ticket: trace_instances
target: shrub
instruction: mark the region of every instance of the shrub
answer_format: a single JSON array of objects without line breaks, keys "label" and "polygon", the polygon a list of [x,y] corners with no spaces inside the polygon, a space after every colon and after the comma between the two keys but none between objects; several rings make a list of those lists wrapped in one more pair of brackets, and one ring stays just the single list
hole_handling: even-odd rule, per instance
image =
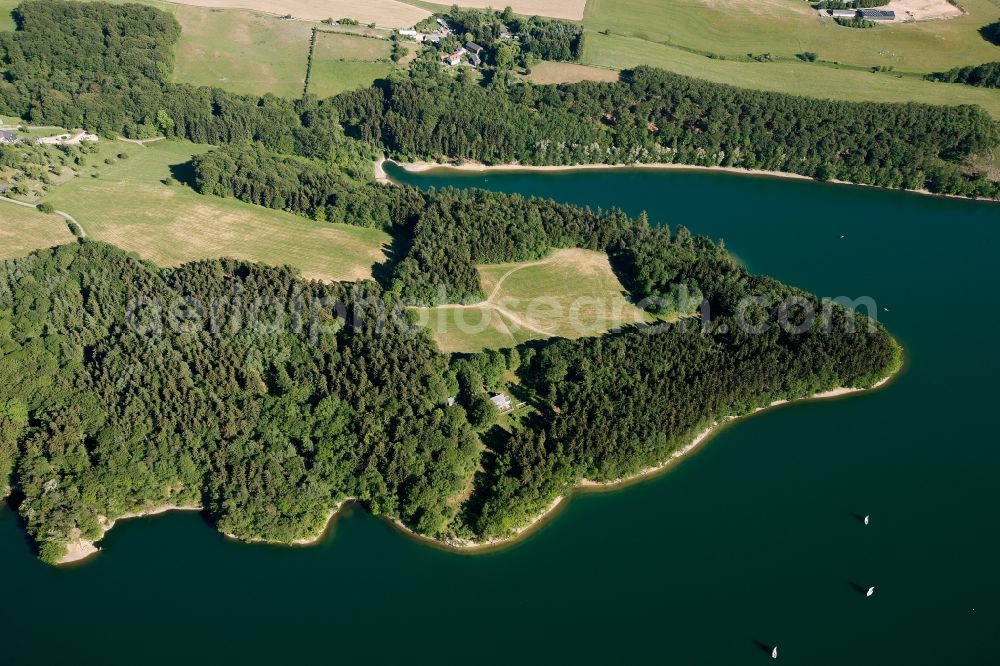
[{"label": "shrub", "polygon": [[838,18],[840,17],[834,19],[837,24],[846,27],[865,29],[875,28],[877,24],[875,21],[855,18],[853,19]]},{"label": "shrub", "polygon": [[979,31],[982,37],[994,45],[1000,46],[1000,20],[982,27]]}]

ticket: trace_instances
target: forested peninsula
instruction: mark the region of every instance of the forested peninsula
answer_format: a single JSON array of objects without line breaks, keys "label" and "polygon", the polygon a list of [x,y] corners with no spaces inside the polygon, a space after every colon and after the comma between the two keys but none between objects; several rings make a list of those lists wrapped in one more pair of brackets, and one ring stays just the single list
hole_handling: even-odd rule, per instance
[{"label": "forested peninsula", "polygon": [[[542,129],[600,133],[621,156],[668,131],[677,141],[659,145],[697,157],[699,137],[721,136],[713,127],[744,127],[730,114],[736,90],[643,69],[608,87],[506,85],[501,81],[449,92],[460,109],[473,97],[498,107],[483,115],[477,141],[464,143],[462,119],[411,125],[410,109],[436,113],[409,79],[334,100],[253,98],[168,82],[176,24],[169,15],[142,5],[30,1],[18,8],[18,31],[0,36],[4,79],[0,86],[0,112],[48,122],[140,137],[158,133],[217,146],[190,164],[195,188],[207,195],[230,197],[319,219],[384,229],[396,240],[394,255],[369,282],[324,284],[302,280],[294,270],[221,258],[162,269],[109,245],[87,240],[0,263],[0,477],[45,562],[64,562],[69,545],[98,539],[111,520],[168,506],[201,506],[222,531],[240,539],[292,543],[314,537],[347,497],[425,537],[461,546],[509,538],[580,483],[624,479],[665,463],[715,423],[770,405],[840,388],[871,388],[900,368],[902,351],[884,327],[862,314],[747,270],[721,244],[661,221],[507,194],[376,185],[370,162],[383,150],[486,151],[500,160],[530,160],[531,123],[508,125],[506,113],[530,113]],[[478,354],[445,355],[411,316],[411,305],[471,302],[483,297],[477,264],[532,260],[564,247],[603,251],[632,300],[651,314],[651,322],[577,340],[551,339]],[[872,172],[903,173],[917,163],[966,187],[981,187],[950,162],[995,140],[996,126],[976,108],[890,107],[906,140],[879,142],[875,105],[857,105],[859,134],[834,132],[794,154],[843,165],[860,151]],[[526,417],[504,430],[489,395],[503,386],[532,409]],[[756,100],[765,128],[806,108],[794,98],[764,96]],[[752,148],[788,166],[793,136]],[[663,115],[667,96],[688,113],[708,103],[701,120]],[[818,102],[813,127],[825,127],[840,117]],[[442,143],[450,126],[456,143]],[[943,123],[931,133],[922,121]]]}]

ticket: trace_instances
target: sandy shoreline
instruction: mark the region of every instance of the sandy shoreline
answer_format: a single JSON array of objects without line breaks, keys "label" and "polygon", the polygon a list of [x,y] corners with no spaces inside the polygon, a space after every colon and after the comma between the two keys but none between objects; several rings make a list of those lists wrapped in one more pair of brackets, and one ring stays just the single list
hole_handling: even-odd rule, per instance
[{"label": "sandy shoreline", "polygon": [[164,505],[125,514],[114,519],[109,519],[100,515],[101,529],[101,535],[93,540],[88,540],[79,536],[67,543],[67,554],[57,563],[61,565],[80,561],[98,553],[100,549],[96,544],[113,528],[118,521],[163,514],[172,511],[201,511],[202,507],[198,506],[176,505]]},{"label": "sandy shoreline", "polygon": [[[818,393],[802,398],[775,401],[766,406],[758,408],[748,415],[728,417],[713,424],[700,433],[687,445],[676,451],[662,464],[644,469],[632,476],[604,482],[597,482],[586,479],[579,480],[569,493],[598,489],[606,489],[635,482],[664,471],[683,457],[699,447],[724,426],[730,423],[779,406],[803,401],[828,399],[878,390],[895,377],[896,372],[879,381],[870,388],[838,388]],[[481,541],[462,539],[439,540],[416,533],[398,520],[392,521],[394,525],[408,535],[449,549],[465,551],[490,549],[510,544],[538,526],[545,520],[568,498],[564,495],[559,495],[548,506],[529,522],[513,530],[510,535]]]},{"label": "sandy shoreline", "polygon": [[[580,479],[567,495],[558,496],[532,520],[516,528],[508,535],[481,541],[469,539],[436,539],[415,532],[398,519],[390,520],[393,525],[406,534],[426,543],[458,551],[469,551],[491,549],[510,544],[538,526],[558,509],[569,496],[576,492],[598,489],[606,489],[640,480],[664,471],[676,462],[702,445],[725,425],[768,409],[801,401],[827,399],[877,390],[894,378],[895,373],[884,378],[869,388],[839,388],[817,393],[803,398],[775,401],[745,416],[731,416],[716,422],[701,432],[687,445],[672,453],[668,459],[659,465],[643,469],[635,475],[604,482]],[[202,511],[202,506],[165,505],[123,515],[113,520],[102,518],[102,536],[94,541],[78,538],[67,543],[67,554],[59,561],[60,565],[81,561],[99,552],[100,548],[95,545],[118,521],[161,514],[171,511]],[[224,535],[229,538],[247,543],[269,543],[277,545],[310,546],[320,542],[329,532],[337,516],[345,505],[357,498],[345,498],[330,511],[322,529],[313,536],[288,542],[260,539],[243,539],[231,534]]]},{"label": "sandy shoreline", "polygon": [[[753,175],[759,175],[806,180],[815,180],[808,176],[786,172],[735,167],[690,165],[677,163],[582,164],[578,165],[521,165],[517,164],[491,165],[468,161],[462,164],[442,164],[424,161],[401,163],[394,160],[386,160],[410,173],[418,173],[441,169],[469,172],[572,172],[576,171],[629,169],[636,170],[678,170],[713,171]],[[380,171],[385,174],[384,169]]]},{"label": "sandy shoreline", "polygon": [[788,172],[737,167],[693,165],[678,163],[656,163],[551,165],[540,166],[515,164],[487,165],[478,162],[468,161],[462,164],[455,164],[420,161],[402,163],[388,158],[376,162],[376,178],[378,182],[387,183],[393,181],[384,171],[384,163],[389,162],[410,173],[422,173],[439,169],[444,170],[475,173],[490,173],[572,172],[598,170],[655,170],[700,171],[728,173],[749,176],[763,176],[879,189],[914,193],[930,196],[976,201],[998,201],[994,199],[931,192],[927,189],[891,188],[877,185],[834,179],[824,181],[805,175]]},{"label": "sandy shoreline", "polygon": [[329,532],[332,527],[334,520],[342,509],[346,504],[358,500],[354,497],[347,497],[335,505],[329,512],[322,526],[313,536],[297,539],[290,542],[278,540],[259,538],[242,538],[236,535],[229,533],[223,533],[227,538],[244,543],[267,544],[274,545],[297,546],[309,546],[314,545],[322,541]]},{"label": "sandy shoreline", "polygon": [[779,400],[758,408],[751,413],[743,416],[731,416],[716,422],[697,435],[691,443],[674,452],[667,461],[657,466],[646,468],[632,476],[603,482],[598,482],[586,479],[581,480],[578,484],[577,488],[606,488],[629,483],[663,471],[675,461],[697,448],[726,424],[745,418],[775,407],[801,401],[829,399],[857,393],[877,390],[891,380],[894,375],[890,375],[878,382],[870,388],[839,388],[814,394],[810,396],[793,400]]},{"label": "sandy shoreline", "polygon": [[391,184],[392,182],[385,171],[384,168],[385,163],[390,160],[384,156],[374,162],[374,169],[375,181],[380,184]]},{"label": "sandy shoreline", "polygon": [[[67,553],[57,564],[62,565],[82,561],[100,552],[101,548],[96,545],[115,525],[118,521],[158,515],[173,511],[200,511],[205,510],[200,506],[166,505],[129,513],[114,519],[108,519],[103,516],[99,517],[102,529],[101,534],[97,539],[89,540],[80,536],[66,543]],[[318,543],[328,534],[335,518],[345,504],[356,498],[345,498],[330,511],[322,527],[315,535],[289,542],[261,539],[244,539],[229,533],[223,534],[228,538],[245,543],[268,543],[277,545],[306,546]]]}]

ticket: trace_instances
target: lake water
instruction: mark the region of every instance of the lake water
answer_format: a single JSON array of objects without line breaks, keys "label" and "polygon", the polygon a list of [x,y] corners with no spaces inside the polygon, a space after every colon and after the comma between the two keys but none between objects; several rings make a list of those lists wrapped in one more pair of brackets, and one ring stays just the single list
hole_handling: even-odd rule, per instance
[{"label": "lake water", "polygon": [[[321,663],[579,663],[742,664],[771,663],[762,646],[780,645],[780,663],[811,665],[1000,664],[1000,566],[1000,448],[995,430],[998,328],[996,254],[1000,244],[1000,205],[799,181],[701,172],[584,172],[572,174],[403,174],[394,169],[393,176],[419,186],[482,186],[595,206],[619,207],[720,239],[753,269],[825,296],[873,297],[879,317],[908,349],[905,372],[883,391],[853,398],[786,406],[735,424],[665,475],[617,491],[579,494],[542,528],[508,549],[475,555],[447,552],[415,542],[359,508],[346,511],[320,546],[295,549],[228,542],[197,514],[176,514],[120,523],[103,541],[104,553],[75,568],[53,569],[36,561],[14,512],[0,508],[0,664],[46,663],[58,659],[112,664],[307,661]],[[867,528],[854,514],[872,514]],[[872,599],[858,590],[876,585]]]}]

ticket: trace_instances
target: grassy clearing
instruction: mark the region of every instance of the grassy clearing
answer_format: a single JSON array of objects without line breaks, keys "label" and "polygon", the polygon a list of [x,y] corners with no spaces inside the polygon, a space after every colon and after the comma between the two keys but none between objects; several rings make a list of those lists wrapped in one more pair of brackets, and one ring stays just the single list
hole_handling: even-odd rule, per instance
[{"label": "grassy clearing", "polygon": [[322,63],[315,63],[310,88],[310,93],[322,98],[332,96],[348,90],[354,90],[369,87],[375,80],[387,77],[393,68],[392,63],[338,62],[328,62]]},{"label": "grassy clearing", "polygon": [[389,41],[381,39],[363,37],[340,33],[320,32],[317,36],[317,40],[313,58],[313,67],[310,85],[310,93],[319,97],[332,96],[344,91],[368,87],[377,79],[386,77],[393,68],[390,58],[392,47]]},{"label": "grassy clearing", "polygon": [[65,220],[57,215],[47,215],[33,209],[5,202],[0,202],[0,260],[23,256],[35,250],[51,247],[72,242],[75,238],[70,232]]},{"label": "grassy clearing", "polygon": [[996,118],[1000,119],[1000,95],[994,90],[956,84],[933,83],[911,76],[901,77],[892,73],[879,73],[815,64],[783,62],[743,62],[711,59],[698,54],[636,38],[587,33],[583,60],[588,63],[622,69],[644,64],[703,79],[750,88],[830,99],[840,99],[853,101],[920,102],[935,104],[978,104]]},{"label": "grassy clearing", "polygon": [[290,98],[302,96],[312,25],[304,22],[283,20],[255,12],[232,10],[209,10],[195,7],[177,6],[174,13],[182,26],[181,37],[175,50],[176,58],[173,80],[197,85],[214,86],[238,93],[261,95],[268,93]]},{"label": "grassy clearing", "polygon": [[532,68],[531,73],[527,78],[538,84],[573,83],[584,81],[608,81],[612,82],[620,80],[618,70],[561,62],[542,62]]},{"label": "grassy clearing", "polygon": [[417,323],[430,331],[443,352],[477,352],[486,349],[499,349],[514,346],[533,337],[529,334],[525,334],[520,331],[505,317],[490,306],[449,309],[445,308],[414,309]]},{"label": "grassy clearing", "polygon": [[389,60],[393,46],[388,40],[353,35],[344,33],[320,31],[317,37],[316,51],[313,57],[322,60],[362,61],[367,62]]},{"label": "grassy clearing", "polygon": [[648,321],[648,317],[627,300],[624,289],[613,272],[606,255],[584,250],[557,250],[543,261],[479,266],[483,290],[489,297],[484,303],[466,307],[414,308],[419,323],[431,331],[444,352],[466,352],[506,347],[532,339],[555,337],[575,338],[598,335],[620,326]]},{"label": "grassy clearing", "polygon": [[99,178],[84,175],[59,187],[45,200],[75,216],[93,239],[106,241],[166,267],[194,260],[227,256],[277,265],[288,264],[300,270],[305,278],[327,280],[356,280],[370,277],[373,265],[384,260],[388,236],[381,231],[313,221],[285,213],[250,205],[234,200],[202,196],[183,183],[163,184],[167,178],[185,179],[185,166],[192,156],[210,148],[182,142],[162,141],[143,147],[121,142],[107,142],[106,151],[126,154],[128,159],[115,159],[111,165],[100,162],[95,170]]},{"label": "grassy clearing", "polygon": [[0,30],[12,30],[17,29],[11,13],[15,7],[19,5],[21,0],[0,0]]}]

